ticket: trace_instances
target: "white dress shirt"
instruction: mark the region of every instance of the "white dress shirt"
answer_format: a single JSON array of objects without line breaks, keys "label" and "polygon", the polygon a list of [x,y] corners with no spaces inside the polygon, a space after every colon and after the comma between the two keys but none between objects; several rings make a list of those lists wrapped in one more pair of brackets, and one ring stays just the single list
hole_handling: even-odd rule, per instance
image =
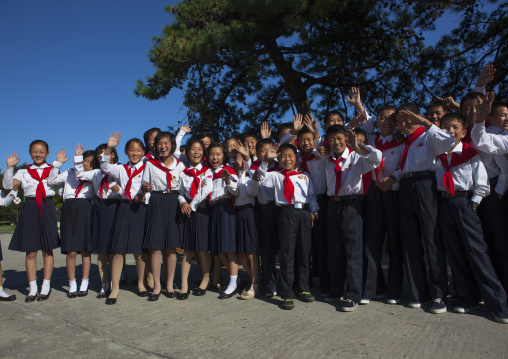
[{"label": "white dress shirt", "polygon": [[[119,164],[110,164],[110,157],[103,154],[101,158],[100,166],[102,171],[113,177],[119,184],[121,188],[125,190],[126,184],[128,183],[129,177],[126,170],[123,165]],[[143,173],[141,172],[133,178],[130,190],[130,194],[133,201],[136,195],[140,192],[142,181],[142,177]],[[134,165],[129,162],[127,164],[131,170],[131,174],[143,166],[144,166],[143,161],[141,161]],[[124,193],[123,199],[125,200],[129,198],[126,193]]]},{"label": "white dress shirt", "polygon": [[[100,170],[96,169],[89,171],[85,171],[83,165],[83,156],[74,156],[75,170],[75,174],[77,179],[86,180],[91,182],[93,186],[93,190],[95,195],[100,199],[101,197],[101,184],[102,180],[106,174]],[[117,193],[112,190],[113,186],[118,185],[112,176],[108,176],[108,187],[106,190],[106,186],[103,186],[102,200],[109,199],[121,199],[123,194],[123,189],[119,186],[121,190]]]},{"label": "white dress shirt", "polygon": [[[10,178],[5,179],[9,176],[7,172],[4,175],[4,179],[3,184],[5,189],[12,189],[13,185],[12,180],[15,179],[21,181],[22,189],[23,187],[25,197],[36,197],[36,190],[39,182],[33,178],[31,176],[26,169],[19,169],[13,177],[12,175],[12,171],[10,171]],[[48,178],[42,180],[45,190],[47,197],[51,197],[55,195],[55,188],[58,186],[49,185],[48,182]],[[50,167],[46,162],[39,167],[32,165],[28,166],[32,169],[37,170],[39,176],[41,176],[45,168]]]},{"label": "white dress shirt", "polygon": [[92,183],[88,181],[82,184],[82,188],[76,197],[75,191],[76,191],[80,184],[80,180],[76,176],[74,167],[63,172],[60,172],[60,168],[62,167],[63,163],[56,161],[53,162],[53,167],[48,178],[48,184],[56,186],[63,185],[64,187],[63,195],[62,196],[64,200],[77,198],[80,199],[86,199],[91,200],[94,194],[93,189]]},{"label": "white dress shirt", "polygon": [[[168,186],[166,172],[162,170],[155,166],[152,162],[148,161],[145,166],[142,178],[142,183],[150,183],[153,187],[152,191],[168,191]],[[171,187],[171,191],[179,191],[180,187],[180,179],[181,173],[185,168],[183,163],[173,158],[173,162],[168,168],[170,171],[172,177],[170,185]],[[162,166],[166,167],[162,162],[161,161]]]},{"label": "white dress shirt", "polygon": [[16,197],[17,193],[17,191],[12,190],[6,195],[0,191],[0,206],[4,206],[5,207],[10,205]]},{"label": "white dress shirt", "polygon": [[254,205],[255,201],[255,194],[253,195],[250,188],[251,187],[250,182],[255,182],[250,175],[248,171],[241,171],[238,177],[238,182],[237,189],[238,187],[238,192],[235,198],[235,206],[241,206],[245,205],[250,204]]},{"label": "white dress shirt", "polygon": [[213,179],[214,174],[219,174],[223,169],[228,170],[222,165],[215,170],[209,168],[205,173],[205,186],[201,188],[196,195],[198,203],[205,199],[206,197],[210,195],[210,200],[212,203],[219,200],[232,198],[238,194],[238,176],[235,174],[231,174],[232,170],[230,168],[230,183],[228,186],[221,178]]},{"label": "white dress shirt", "polygon": [[[195,196],[191,201],[191,195],[190,193],[192,184],[195,177],[189,176],[182,171],[179,178],[179,190],[180,194],[178,198],[181,205],[182,203],[190,201],[191,210],[195,211],[202,201],[207,198],[201,198],[197,194],[200,190],[202,181],[206,178],[206,171],[197,176],[201,180]],[[199,163],[196,167],[186,167],[196,173],[203,169],[203,164]]]},{"label": "white dress shirt", "polygon": [[[253,175],[257,172],[260,163],[255,162],[249,169],[249,174],[251,181],[249,183],[248,191],[251,196],[257,196],[259,204],[267,204],[267,203],[275,200],[275,192],[273,186],[272,188],[264,186],[261,182],[256,181],[252,180]],[[276,160],[275,159],[268,167],[268,171],[272,171],[281,170]]]}]

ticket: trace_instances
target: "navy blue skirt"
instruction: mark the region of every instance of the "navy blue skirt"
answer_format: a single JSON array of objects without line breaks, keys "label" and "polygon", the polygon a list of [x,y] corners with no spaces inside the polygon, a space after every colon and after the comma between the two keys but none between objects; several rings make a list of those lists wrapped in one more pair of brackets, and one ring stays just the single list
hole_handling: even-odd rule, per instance
[{"label": "navy blue skirt", "polygon": [[221,253],[236,252],[235,225],[235,213],[231,201],[224,201],[211,206],[210,213],[210,232],[211,250],[213,255],[216,256]]},{"label": "navy blue skirt", "polygon": [[177,192],[171,193],[151,192],[150,200],[147,211],[146,222],[145,236],[142,248],[159,250],[180,248],[182,245],[182,218],[180,209],[180,205]]},{"label": "navy blue skirt", "polygon": [[68,252],[92,252],[91,225],[92,202],[87,199],[79,199],[66,199],[63,204],[60,224],[61,244],[61,253],[65,254]]},{"label": "navy blue skirt", "polygon": [[109,253],[118,254],[132,254],[143,253],[143,249],[142,247],[144,236],[146,213],[146,205],[142,203],[131,202],[127,200],[122,200],[118,207],[113,226],[113,230],[111,240],[109,244],[108,251]]},{"label": "navy blue skirt", "polygon": [[236,215],[235,220],[236,229],[235,227],[236,237],[237,253],[246,253],[255,252],[259,250],[258,243],[258,235],[256,227],[256,214],[254,210],[254,206],[248,206],[246,207],[243,206],[235,208]]},{"label": "navy blue skirt", "polygon": [[183,249],[186,251],[192,251],[196,252],[203,251],[210,251],[209,228],[209,222],[210,212],[208,204],[208,199],[204,199],[200,204],[195,211],[192,212],[190,218],[183,216]]},{"label": "navy blue skirt", "polygon": [[13,235],[8,249],[23,252],[32,252],[42,250],[52,250],[59,247],[59,238],[57,224],[57,216],[55,203],[52,198],[47,198],[45,202],[43,199],[40,210],[37,205],[34,197],[26,197],[19,217],[19,221]]},{"label": "navy blue skirt", "polygon": [[120,199],[106,199],[102,201],[97,197],[94,200],[94,205],[92,211],[92,248],[94,253],[103,254],[111,254],[108,251],[109,244],[112,238],[113,226],[117,210],[120,203]]}]

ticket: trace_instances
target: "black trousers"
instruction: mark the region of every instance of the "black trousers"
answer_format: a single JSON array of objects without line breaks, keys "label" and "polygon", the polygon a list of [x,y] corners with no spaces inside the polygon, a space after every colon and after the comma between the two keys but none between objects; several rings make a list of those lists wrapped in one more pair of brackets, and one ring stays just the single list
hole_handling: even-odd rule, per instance
[{"label": "black trousers", "polygon": [[302,291],[310,291],[309,286],[309,276],[310,266],[309,262],[311,247],[311,233],[312,221],[310,213],[306,210],[287,207],[281,207],[279,210],[279,221],[278,225],[279,241],[280,280],[279,281],[280,294],[283,299],[293,299],[295,294],[292,288],[293,281],[295,278],[295,253],[298,257],[298,264],[296,268],[298,275],[296,286]]},{"label": "black trousers", "polygon": [[358,303],[362,296],[363,282],[362,278],[363,266],[363,217],[362,219],[363,205],[362,200],[354,199],[350,199],[345,201],[337,202],[329,200],[327,218],[328,258],[333,290],[338,290],[338,293],[330,293],[334,296],[343,297],[346,299],[350,299]]},{"label": "black trousers", "polygon": [[398,191],[380,191],[377,186],[371,185],[365,199],[364,244],[364,286],[363,297],[368,298],[374,298],[380,289],[379,285],[384,279],[381,267],[383,246],[385,241],[385,234],[389,235],[388,236],[389,269],[385,293],[386,298],[395,299],[400,298],[402,294],[403,272],[402,246],[401,242],[398,207],[399,195]]},{"label": "black trousers", "polygon": [[326,230],[327,220],[326,222],[327,214],[327,208],[328,196],[321,196],[317,201],[319,206],[318,219],[315,219],[312,229],[312,244],[315,249],[312,253],[312,259],[311,263],[319,277],[320,289],[321,293],[330,293],[330,277],[328,261],[327,228]]},{"label": "black trousers", "polygon": [[438,198],[439,223],[447,257],[451,266],[455,292],[455,297],[457,304],[467,307],[472,307],[477,305],[482,297],[488,310],[496,312],[507,310],[507,299],[506,294],[497,276],[493,265],[488,253],[488,248],[484,239],[479,218],[466,197],[459,197],[454,199]]},{"label": "black trousers", "polygon": [[276,292],[277,288],[276,262],[275,258],[276,254],[278,231],[278,208],[273,201],[272,203],[258,205],[258,216],[260,225],[258,227],[260,252],[261,258],[261,267],[263,279],[263,286],[266,291]]},{"label": "black trousers", "polygon": [[[422,302],[438,298],[445,299],[448,292],[448,281],[447,268],[444,247],[439,232],[437,221],[437,194],[435,177],[432,175],[413,178],[408,178],[401,181],[399,192],[399,213],[404,264],[408,278],[412,300]],[[427,272],[424,256],[426,256],[429,268]]]}]

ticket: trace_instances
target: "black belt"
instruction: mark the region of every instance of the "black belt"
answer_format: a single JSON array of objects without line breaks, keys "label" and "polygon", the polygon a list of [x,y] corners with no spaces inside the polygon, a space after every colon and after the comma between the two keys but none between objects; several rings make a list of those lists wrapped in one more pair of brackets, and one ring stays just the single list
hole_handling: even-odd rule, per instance
[{"label": "black belt", "polygon": [[93,201],[96,202],[94,201],[100,202],[112,201],[116,201],[120,202],[120,199],[118,198],[103,198],[103,200],[101,201],[100,197],[96,195],[95,194]]},{"label": "black belt", "polygon": [[361,200],[363,199],[363,195],[347,195],[345,196],[329,196],[330,200],[335,202],[339,202],[349,200]]},{"label": "black belt", "polygon": [[[455,198],[460,197],[467,197],[472,196],[472,192],[470,191],[456,191],[454,196]],[[439,191],[439,196],[443,198],[449,198],[447,199],[453,198],[451,194],[449,192],[445,191]]]},{"label": "black belt", "polygon": [[235,204],[235,210],[239,210],[237,211],[242,210],[248,208],[252,208],[255,206],[252,204],[244,204],[246,205],[236,206]]},{"label": "black belt", "polygon": [[418,171],[414,172],[411,172],[403,173],[402,176],[403,179],[420,177],[429,176],[434,176],[435,172],[433,171]]},{"label": "black belt", "polygon": [[[34,200],[37,198],[35,197],[25,197],[25,200]],[[53,200],[53,196],[49,196],[45,198],[47,199],[45,200]],[[42,199],[44,199],[43,197]]]},{"label": "black belt", "polygon": [[278,205],[278,207],[285,208],[302,209],[308,209],[310,208],[309,204],[305,203],[298,203],[294,204],[286,204]]},{"label": "black belt", "polygon": [[164,191],[152,191],[147,193],[157,194],[161,194],[163,195],[170,194],[177,195],[180,193],[175,191],[171,192],[168,190]]},{"label": "black belt", "polygon": [[231,201],[231,198],[223,198],[225,199],[214,200],[216,201],[211,201],[210,205],[212,206],[223,202]]},{"label": "black belt", "polygon": [[324,194],[316,195],[316,199],[319,200],[323,200],[327,198],[328,196],[326,193]]}]

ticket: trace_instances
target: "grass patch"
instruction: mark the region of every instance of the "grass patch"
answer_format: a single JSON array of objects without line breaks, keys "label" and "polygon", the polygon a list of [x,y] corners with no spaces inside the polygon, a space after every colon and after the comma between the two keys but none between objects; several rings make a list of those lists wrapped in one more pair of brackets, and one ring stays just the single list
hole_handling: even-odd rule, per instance
[{"label": "grass patch", "polygon": [[15,225],[0,225],[0,232],[14,232],[14,231],[16,227]]}]

